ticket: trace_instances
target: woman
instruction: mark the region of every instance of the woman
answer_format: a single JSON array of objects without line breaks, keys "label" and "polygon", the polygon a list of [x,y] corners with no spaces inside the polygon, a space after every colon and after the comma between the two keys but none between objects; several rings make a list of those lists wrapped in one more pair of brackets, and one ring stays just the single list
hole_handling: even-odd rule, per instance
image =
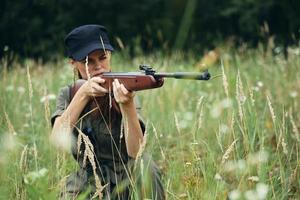
[{"label": "woman", "polygon": [[[128,199],[133,198],[140,199],[144,198],[159,199],[165,199],[159,171],[155,164],[149,159],[143,156],[143,167],[138,167],[133,164],[138,154],[140,146],[144,139],[143,135],[145,130],[145,126],[139,115],[133,92],[128,91],[118,80],[113,80],[113,95],[114,101],[118,104],[119,110],[111,108],[111,95],[109,91],[102,86],[106,81],[98,76],[105,72],[111,71],[110,61],[113,48],[110,43],[105,27],[98,25],[84,25],[74,29],[66,36],[65,41],[70,58],[70,62],[81,79],[87,80],[75,93],[72,86],[67,86],[61,89],[58,96],[56,110],[53,114],[51,120],[53,126],[52,135],[55,143],[60,143],[59,141],[63,136],[62,130],[71,130],[68,134],[74,136],[75,140],[70,139],[72,152],[74,157],[78,162],[80,167],[76,173],[68,177],[65,187],[61,193],[60,199],[76,198],[81,194],[87,194],[88,198],[104,195],[105,199]],[[145,183],[145,178],[141,179],[136,169],[147,170],[149,175],[152,179],[150,184]],[[93,103],[95,99],[102,105],[100,109],[93,109]],[[137,187],[138,183],[143,185],[142,189]],[[101,188],[97,180],[101,180]],[[122,124],[122,120],[126,122]]]}]

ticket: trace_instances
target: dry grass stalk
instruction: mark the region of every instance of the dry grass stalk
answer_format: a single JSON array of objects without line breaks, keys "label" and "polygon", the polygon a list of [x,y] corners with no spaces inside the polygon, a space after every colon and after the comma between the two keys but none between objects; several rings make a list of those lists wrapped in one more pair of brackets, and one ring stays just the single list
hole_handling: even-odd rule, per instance
[{"label": "dry grass stalk", "polygon": [[255,104],[255,101],[253,91],[253,89],[249,88],[249,92],[251,101],[251,104],[254,108]]},{"label": "dry grass stalk", "polygon": [[220,130],[221,129],[220,126],[221,126],[219,123],[219,131],[216,131],[216,136],[217,142],[220,147],[220,148],[223,153],[222,139],[222,134]]},{"label": "dry grass stalk", "polygon": [[284,135],[282,135],[286,132],[285,121],[285,115],[286,117],[285,112],[283,109],[282,122],[281,130],[282,128],[281,134],[282,132],[281,139],[281,144],[283,149],[283,153],[287,155],[288,153],[287,148],[287,144],[285,142]]},{"label": "dry grass stalk", "polygon": [[27,78],[28,82],[29,98],[29,102],[30,102],[29,106],[31,119],[31,126],[33,130],[33,116],[32,103],[33,91],[31,78],[28,64],[27,67]]},{"label": "dry grass stalk", "polygon": [[147,135],[149,134],[144,134],[143,141],[140,141],[140,143],[139,150],[135,159],[134,169],[136,169],[137,163],[141,158],[146,146],[147,140]]},{"label": "dry grass stalk", "polygon": [[125,47],[122,41],[119,37],[116,37],[116,39],[118,46],[122,49],[120,50],[124,50]]},{"label": "dry grass stalk", "polygon": [[82,134],[78,134],[77,139],[77,154],[78,156],[81,152],[80,153],[80,149],[82,142]]},{"label": "dry grass stalk", "polygon": [[203,102],[204,96],[201,96],[198,101],[196,107],[196,111],[198,111],[201,107]]},{"label": "dry grass stalk", "polygon": [[228,83],[227,78],[225,72],[223,63],[223,59],[221,59],[221,65],[222,73],[223,85],[225,93],[227,98],[229,98],[229,96]]},{"label": "dry grass stalk", "polygon": [[290,175],[289,180],[289,186],[290,188],[292,184],[297,180],[299,179],[297,179],[298,173],[298,167],[300,166],[298,163],[293,171],[294,172]]},{"label": "dry grass stalk", "polygon": [[200,110],[200,114],[198,120],[197,126],[197,130],[199,130],[202,126],[203,122],[202,118],[203,120],[203,114],[204,116],[203,111],[203,105]]},{"label": "dry grass stalk", "polygon": [[[142,158],[140,161],[140,168],[141,176],[141,180],[144,180],[144,161]],[[144,188],[144,187],[143,186],[143,188]]]},{"label": "dry grass stalk", "polygon": [[27,64],[27,73],[28,85],[29,93],[30,103],[32,98],[33,97],[33,93],[32,84],[30,73],[29,67]]},{"label": "dry grass stalk", "polygon": [[[121,125],[120,140],[121,142],[121,140],[124,136],[125,134],[125,138],[126,142],[127,140],[129,129],[128,119],[126,115],[122,115]],[[122,106],[121,108],[120,106],[121,112],[122,113],[124,113],[123,110]]]},{"label": "dry grass stalk", "polygon": [[9,133],[13,135],[17,135],[17,134],[8,116],[6,112],[4,110],[4,113],[6,121],[8,127]]},{"label": "dry grass stalk", "polygon": [[175,113],[174,114],[175,125],[178,132],[180,135],[180,128],[179,124],[178,119]]},{"label": "dry grass stalk", "polygon": [[107,52],[105,48],[103,40],[101,35],[100,34],[100,39],[102,47],[102,48],[104,51],[105,55],[107,55]]},{"label": "dry grass stalk", "polygon": [[8,73],[6,72],[8,72],[7,68],[8,70],[8,60],[6,59],[2,59],[3,68],[2,73],[3,71],[3,76],[2,77],[4,85],[6,85],[7,77],[8,77]]},{"label": "dry grass stalk", "polygon": [[228,159],[231,153],[233,152],[235,143],[239,140],[237,139],[232,142],[232,143],[225,152],[222,158],[221,164],[223,165]]},{"label": "dry grass stalk", "polygon": [[300,138],[299,131],[296,125],[292,115],[292,113],[290,110],[289,114],[290,122],[292,126],[292,130],[295,135],[297,141],[300,142]]},{"label": "dry grass stalk", "polygon": [[239,70],[238,72],[239,82],[239,86],[238,84],[239,88],[240,94],[242,98],[246,97],[244,93],[244,91],[243,87],[244,89],[242,81]]},{"label": "dry grass stalk", "polygon": [[38,161],[37,163],[38,157],[38,153],[36,145],[36,144],[34,141],[33,148],[33,152],[35,163],[36,170],[38,170],[38,163],[37,165]]},{"label": "dry grass stalk", "polygon": [[124,136],[124,118],[122,118],[121,121],[120,134],[120,142]]},{"label": "dry grass stalk", "polygon": [[[129,131],[129,128],[128,119],[126,115],[122,115],[120,134],[120,141],[124,136],[125,133],[125,139],[127,139],[127,135]],[[123,109],[124,108],[120,107],[122,113],[124,113],[123,110]]]},{"label": "dry grass stalk", "polygon": [[275,122],[276,118],[274,110],[272,106],[272,104],[268,95],[266,96],[267,98],[268,106],[271,114],[272,120],[275,127]]},{"label": "dry grass stalk", "polygon": [[50,117],[50,110],[49,99],[47,95],[47,90],[45,86],[44,91],[44,95],[46,98],[44,102],[44,103],[45,119],[48,127],[50,128],[50,119],[49,121]]},{"label": "dry grass stalk", "polygon": [[235,120],[235,116],[233,112],[232,115],[230,126],[231,130],[234,131]]},{"label": "dry grass stalk", "polygon": [[28,149],[28,145],[25,145],[22,151],[20,160],[19,164],[20,170],[23,170],[21,171],[25,172],[27,168],[26,161],[27,163],[27,154],[28,150],[26,149]]},{"label": "dry grass stalk", "polygon": [[197,104],[196,110],[198,112],[199,110],[199,115],[197,125],[197,130],[198,130],[202,127],[203,117],[203,101],[204,97],[202,95]]},{"label": "dry grass stalk", "polygon": [[166,157],[161,145],[160,142],[157,131],[153,124],[152,125],[153,129],[157,142],[158,142],[161,154],[164,160],[166,159]]},{"label": "dry grass stalk", "polygon": [[238,71],[236,83],[236,99],[238,103],[238,108],[240,120],[242,123],[243,121],[244,116],[241,102],[242,93],[241,95],[241,89],[242,87],[240,81],[241,83],[240,76],[239,71]]},{"label": "dry grass stalk", "polygon": [[287,144],[285,142],[284,136],[283,138],[282,136],[281,143],[283,149],[283,153],[286,155],[288,155],[287,146]]},{"label": "dry grass stalk", "polygon": [[61,168],[61,163],[60,160],[61,162],[60,155],[62,155],[58,152],[56,156],[56,169],[58,172]]},{"label": "dry grass stalk", "polygon": [[87,76],[88,82],[90,80],[91,76],[89,72],[88,61],[88,56],[86,56],[85,63],[85,68]]},{"label": "dry grass stalk", "polygon": [[[94,155],[94,149],[93,145],[89,139],[81,130],[76,127],[75,127],[78,131],[78,135],[82,135],[80,136],[80,140],[82,140],[85,146],[84,159],[84,160],[88,159],[89,163],[92,165],[93,173],[95,180],[96,191],[93,197],[94,198],[99,197],[97,198],[102,199],[103,195],[102,192],[105,187],[101,185],[101,182],[97,173],[97,169]],[[76,147],[80,149],[80,148],[81,142],[77,141],[77,144],[80,144],[80,145]],[[84,165],[86,165],[86,161],[84,161]]]}]

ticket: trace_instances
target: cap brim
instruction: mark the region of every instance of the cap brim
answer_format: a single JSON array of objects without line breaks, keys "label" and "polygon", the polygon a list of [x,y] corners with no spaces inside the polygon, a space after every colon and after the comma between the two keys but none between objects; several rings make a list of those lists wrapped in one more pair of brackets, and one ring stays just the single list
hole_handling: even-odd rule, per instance
[{"label": "cap brim", "polygon": [[81,60],[82,60],[90,53],[96,50],[102,50],[106,49],[104,50],[114,51],[113,47],[109,44],[106,43],[102,44],[99,42],[96,42],[92,43],[83,48],[76,52],[72,55],[72,58],[78,61]]}]

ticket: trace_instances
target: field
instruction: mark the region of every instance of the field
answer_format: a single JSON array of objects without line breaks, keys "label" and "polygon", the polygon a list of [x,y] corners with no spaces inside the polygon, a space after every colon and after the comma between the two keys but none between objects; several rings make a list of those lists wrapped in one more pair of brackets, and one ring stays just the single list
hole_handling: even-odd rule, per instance
[{"label": "field", "polygon": [[[299,99],[300,91],[300,48],[290,48],[288,61],[280,52],[273,55],[266,53],[260,48],[255,50],[222,48],[218,61],[208,68],[214,78],[209,81],[198,81],[166,79],[162,88],[138,92],[142,107],[142,113],[147,125],[147,142],[145,151],[150,152],[163,172],[163,181],[166,191],[167,199],[278,199],[300,199],[300,150],[300,103]],[[55,199],[65,177],[74,171],[77,166],[70,153],[57,150],[49,142],[49,136],[51,132],[50,117],[55,108],[55,99],[59,88],[73,82],[73,70],[66,60],[60,63],[43,65],[29,60],[22,64],[15,63],[10,71],[3,62],[1,67],[0,96],[0,199]],[[199,67],[195,67],[200,57],[190,53],[186,55],[179,53],[167,56],[158,53],[151,55],[138,57],[131,59],[122,54],[113,54],[112,66],[119,71],[136,71],[139,64],[145,63],[155,66],[158,71],[199,71]]]}]

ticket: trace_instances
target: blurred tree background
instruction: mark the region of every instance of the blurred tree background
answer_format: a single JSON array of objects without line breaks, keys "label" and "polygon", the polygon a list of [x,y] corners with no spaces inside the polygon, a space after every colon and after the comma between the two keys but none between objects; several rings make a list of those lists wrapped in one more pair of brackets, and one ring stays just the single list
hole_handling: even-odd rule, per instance
[{"label": "blurred tree background", "polygon": [[0,11],[0,57],[5,56],[10,59],[19,58],[32,58],[44,61],[59,59],[64,53],[64,36],[74,27],[85,24],[104,24],[108,29],[113,43],[116,48],[125,48],[131,56],[139,52],[150,52],[156,50],[160,50],[168,52],[174,50],[186,50],[200,51],[213,48],[226,41],[231,41],[233,45],[247,44],[251,47],[256,47],[259,43],[264,44],[268,43],[269,38],[273,38],[275,44],[283,49],[290,45],[298,45],[300,32],[300,0],[287,0],[283,1],[277,0],[228,0],[224,1],[214,0],[142,0],[138,1],[130,0],[91,0],[87,1],[69,0],[2,0]]}]

